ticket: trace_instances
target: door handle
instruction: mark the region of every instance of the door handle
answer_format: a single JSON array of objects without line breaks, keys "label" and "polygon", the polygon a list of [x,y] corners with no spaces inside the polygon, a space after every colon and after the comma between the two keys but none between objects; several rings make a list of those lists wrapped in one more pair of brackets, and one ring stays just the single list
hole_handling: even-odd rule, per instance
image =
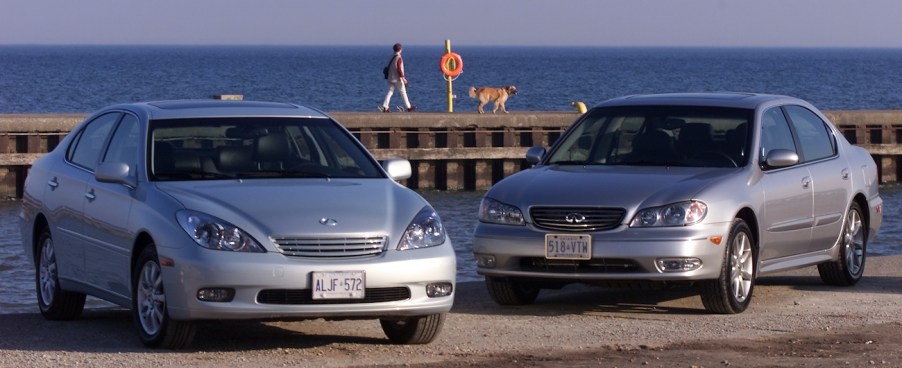
[{"label": "door handle", "polygon": [[849,179],[850,173],[848,168],[844,168],[841,172],[841,176],[843,180],[847,180]]},{"label": "door handle", "polygon": [[85,197],[90,201],[92,201],[97,198],[93,189],[91,189],[85,193]]},{"label": "door handle", "polygon": [[807,176],[803,178],[802,179],[801,183],[803,188],[807,189],[810,187],[811,181],[810,177]]},{"label": "door handle", "polygon": [[56,189],[59,185],[59,183],[57,177],[54,177],[47,182],[47,185],[52,189]]}]

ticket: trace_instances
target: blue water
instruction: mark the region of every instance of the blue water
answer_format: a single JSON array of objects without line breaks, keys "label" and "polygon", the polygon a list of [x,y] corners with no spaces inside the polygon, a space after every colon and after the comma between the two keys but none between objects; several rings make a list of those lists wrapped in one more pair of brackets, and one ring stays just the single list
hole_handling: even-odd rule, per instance
[{"label": "blue water", "polygon": [[[902,109],[902,49],[633,48],[471,47],[453,47],[464,59],[463,73],[454,81],[455,111],[475,111],[475,102],[466,95],[468,86],[489,86],[516,85],[520,92],[506,103],[511,111],[538,111],[569,110],[571,101],[582,101],[591,105],[616,96],[640,93],[695,91],[741,91],[786,94],[806,99],[823,109]],[[243,94],[246,99],[296,102],[329,111],[376,111],[387,89],[380,71],[391,55],[390,44],[383,47],[313,46],[268,47],[203,46],[0,46],[0,113],[39,113],[90,112],[112,103],[179,98],[205,98],[217,94]],[[438,67],[445,46],[407,46],[403,54],[410,83],[409,96],[420,111],[447,111],[447,88]],[[393,103],[400,104],[397,94]]]}]

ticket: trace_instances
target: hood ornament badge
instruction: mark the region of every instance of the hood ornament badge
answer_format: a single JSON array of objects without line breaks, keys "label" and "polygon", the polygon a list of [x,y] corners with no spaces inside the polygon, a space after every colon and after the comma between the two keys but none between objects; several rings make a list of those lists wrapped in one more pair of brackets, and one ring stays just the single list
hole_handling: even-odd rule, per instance
[{"label": "hood ornament badge", "polygon": [[565,220],[567,223],[574,224],[579,224],[583,223],[587,220],[586,216],[580,213],[570,213],[565,216]]},{"label": "hood ornament badge", "polygon": [[334,219],[330,218],[326,218],[324,217],[319,220],[319,222],[320,224],[326,226],[333,226],[333,227],[338,225],[338,221]]}]

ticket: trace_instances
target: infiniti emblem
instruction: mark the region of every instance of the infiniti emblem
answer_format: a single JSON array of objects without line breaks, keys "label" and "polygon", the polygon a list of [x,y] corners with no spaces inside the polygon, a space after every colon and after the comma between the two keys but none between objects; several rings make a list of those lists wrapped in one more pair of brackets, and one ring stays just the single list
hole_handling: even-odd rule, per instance
[{"label": "infiniti emblem", "polygon": [[322,218],[319,221],[320,224],[326,226],[337,226],[338,222],[337,220],[329,218],[324,218],[326,217]]},{"label": "infiniti emblem", "polygon": [[565,216],[565,221],[572,224],[576,223],[576,224],[585,222],[586,220],[586,216],[582,214],[578,213],[570,213]]}]

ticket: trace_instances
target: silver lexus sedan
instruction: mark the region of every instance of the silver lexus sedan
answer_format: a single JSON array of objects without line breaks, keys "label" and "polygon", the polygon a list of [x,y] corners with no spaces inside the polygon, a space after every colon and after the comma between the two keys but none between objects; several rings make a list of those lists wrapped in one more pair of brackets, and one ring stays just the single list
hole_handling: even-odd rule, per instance
[{"label": "silver lexus sedan", "polygon": [[579,118],[549,151],[537,146],[527,151],[527,160],[536,166],[504,179],[489,190],[481,202],[474,243],[478,274],[484,275],[490,296],[500,305],[532,304],[541,288],[557,288],[572,282],[605,285],[654,285],[683,284],[696,286],[707,311],[726,314],[743,312],[751,302],[756,278],[767,273],[816,265],[822,280],[829,285],[854,285],[863,275],[868,241],[876,235],[883,219],[876,164],[867,151],[851,144],[817,109],[805,101],[785,96],[737,93],[689,93],[631,96],[605,101]]},{"label": "silver lexus sedan", "polygon": [[200,100],[126,104],[104,108],[76,127],[53,151],[34,162],[26,179],[21,217],[24,248],[36,268],[37,305],[46,319],[65,320],[80,317],[88,294],[131,309],[141,341],[150,347],[183,348],[193,340],[196,320],[263,319],[378,319],[386,336],[392,343],[423,344],[435,339],[454,300],[456,261],[452,245],[435,210],[419,195],[395,182],[412,175],[408,160],[388,159],[380,165],[348,131],[322,112],[297,105],[265,102]]}]

